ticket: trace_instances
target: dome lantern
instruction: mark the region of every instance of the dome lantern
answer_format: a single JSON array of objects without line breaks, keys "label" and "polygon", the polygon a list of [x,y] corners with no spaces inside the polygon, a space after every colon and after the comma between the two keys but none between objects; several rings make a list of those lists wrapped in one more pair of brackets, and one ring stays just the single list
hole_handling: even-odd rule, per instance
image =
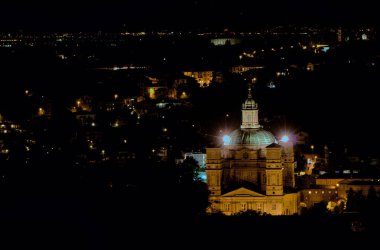
[{"label": "dome lantern", "polygon": [[248,84],[248,96],[246,100],[243,104],[242,107],[242,121],[241,128],[244,129],[258,129],[261,127],[258,120],[258,107],[257,103],[253,100],[251,90],[251,84]]}]

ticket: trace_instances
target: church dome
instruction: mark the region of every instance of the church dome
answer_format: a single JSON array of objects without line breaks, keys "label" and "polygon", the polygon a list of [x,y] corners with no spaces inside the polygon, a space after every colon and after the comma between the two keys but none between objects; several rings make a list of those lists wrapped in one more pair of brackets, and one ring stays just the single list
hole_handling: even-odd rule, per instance
[{"label": "church dome", "polygon": [[228,144],[229,145],[236,145],[257,146],[267,146],[273,143],[277,143],[277,141],[275,137],[268,131],[261,129],[237,129],[230,134],[230,140]]}]

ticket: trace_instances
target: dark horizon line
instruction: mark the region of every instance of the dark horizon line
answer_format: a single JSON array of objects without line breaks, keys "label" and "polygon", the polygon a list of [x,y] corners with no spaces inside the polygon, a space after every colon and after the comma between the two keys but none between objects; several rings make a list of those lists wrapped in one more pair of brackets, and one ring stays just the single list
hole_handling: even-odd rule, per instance
[{"label": "dark horizon line", "polygon": [[286,29],[309,28],[336,28],[340,27],[348,29],[350,28],[369,27],[379,30],[380,25],[376,23],[365,22],[357,23],[316,23],[305,23],[301,24],[297,23],[282,23],[260,24],[256,23],[251,25],[241,25],[237,24],[227,25],[191,25],[187,24],[178,26],[170,25],[165,25],[165,24],[153,26],[149,25],[130,25],[126,24],[110,25],[98,25],[90,27],[80,26],[75,27],[71,25],[50,27],[24,27],[0,28],[0,33],[44,33],[67,32],[71,33],[90,32],[99,32],[99,31],[108,33],[131,32],[150,32],[167,31],[190,32],[198,31],[199,32],[223,32],[227,30],[231,32],[243,32],[258,31],[264,29],[269,29],[282,28]]}]

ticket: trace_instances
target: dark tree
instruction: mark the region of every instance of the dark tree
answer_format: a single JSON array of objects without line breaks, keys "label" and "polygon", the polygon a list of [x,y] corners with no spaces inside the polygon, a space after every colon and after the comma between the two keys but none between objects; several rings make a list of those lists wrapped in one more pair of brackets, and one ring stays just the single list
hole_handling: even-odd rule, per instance
[{"label": "dark tree", "polygon": [[345,204],[344,202],[340,202],[339,205],[335,206],[334,209],[334,213],[336,214],[340,214],[344,212],[344,208]]},{"label": "dark tree", "polygon": [[315,177],[311,175],[304,175],[297,178],[297,184],[298,188],[303,189],[305,189],[313,187],[315,184]]},{"label": "dark tree", "polygon": [[374,187],[375,186],[371,186],[368,191],[368,193],[365,204],[365,211],[370,214],[375,214],[378,209],[377,209],[379,206],[379,199],[376,191]]},{"label": "dark tree", "polygon": [[327,204],[326,203],[322,201],[322,202],[317,203],[307,211],[307,214],[311,216],[315,216],[326,215],[328,212],[327,208]]},{"label": "dark tree", "polygon": [[367,198],[367,202],[370,203],[375,203],[378,199],[377,193],[373,185],[371,185],[368,192]]},{"label": "dark tree", "polygon": [[347,199],[346,210],[349,211],[353,211],[354,209],[354,194],[355,194],[352,188],[350,188],[347,194]]},{"label": "dark tree", "polygon": [[199,170],[199,165],[195,159],[191,157],[187,157],[182,163],[178,165],[179,175],[179,182],[182,183],[191,183],[197,180],[198,180]]},{"label": "dark tree", "polygon": [[209,193],[206,184],[201,181],[198,176],[199,174],[199,165],[195,159],[190,157],[186,159],[185,158],[184,162],[176,166],[178,170],[178,186],[174,187],[179,194],[177,200],[180,204],[182,211],[188,214],[201,214],[205,212],[208,205],[208,197]]},{"label": "dark tree", "polygon": [[359,211],[359,212],[364,210],[365,208],[366,198],[363,194],[361,190],[360,190],[354,194],[354,211]]},{"label": "dark tree", "polygon": [[263,215],[262,212],[253,210],[249,210],[245,211],[241,211],[235,214],[234,215],[234,216],[249,217],[254,217]]}]

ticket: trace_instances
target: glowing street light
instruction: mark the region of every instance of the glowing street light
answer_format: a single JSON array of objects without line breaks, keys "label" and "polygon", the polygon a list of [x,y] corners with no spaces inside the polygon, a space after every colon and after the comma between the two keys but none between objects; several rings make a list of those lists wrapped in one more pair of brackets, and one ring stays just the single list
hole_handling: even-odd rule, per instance
[{"label": "glowing street light", "polygon": [[289,137],[287,135],[283,135],[285,136],[282,136],[281,141],[286,143],[287,142],[289,141]]},{"label": "glowing street light", "polygon": [[224,135],[223,138],[223,144],[225,145],[229,145],[231,141],[231,137],[227,135]]},{"label": "glowing street light", "polygon": [[38,110],[38,115],[41,116],[45,115],[45,111],[41,106]]}]

